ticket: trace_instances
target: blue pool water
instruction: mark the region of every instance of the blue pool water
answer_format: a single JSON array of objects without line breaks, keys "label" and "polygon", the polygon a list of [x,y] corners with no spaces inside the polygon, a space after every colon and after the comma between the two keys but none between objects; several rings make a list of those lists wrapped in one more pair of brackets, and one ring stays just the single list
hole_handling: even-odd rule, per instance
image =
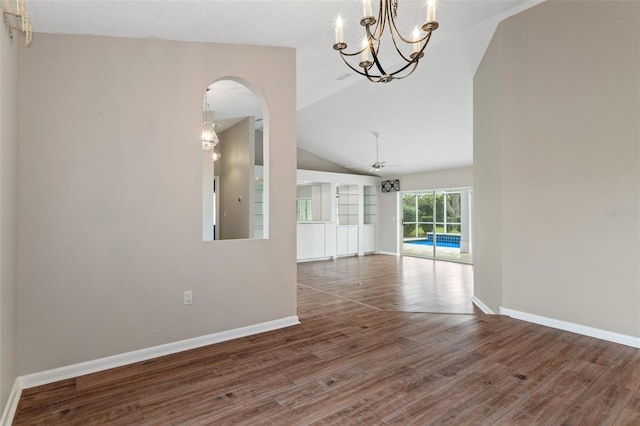
[{"label": "blue pool water", "polygon": [[[445,242],[437,241],[436,247],[440,247],[460,248],[460,243]],[[415,240],[411,241],[406,241],[407,244],[413,244],[420,245],[433,246],[433,241],[427,240]]]},{"label": "blue pool water", "polygon": [[[436,246],[441,247],[460,248],[460,235],[456,235],[438,234],[437,239]],[[405,241],[405,243],[410,244],[433,246],[433,235],[429,234],[425,239]]]}]

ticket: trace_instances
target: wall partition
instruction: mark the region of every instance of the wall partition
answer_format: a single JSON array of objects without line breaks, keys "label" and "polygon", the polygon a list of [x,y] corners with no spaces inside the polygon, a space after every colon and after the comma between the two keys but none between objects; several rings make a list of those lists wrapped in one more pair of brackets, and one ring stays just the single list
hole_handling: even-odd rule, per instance
[{"label": "wall partition", "polygon": [[472,232],[472,191],[469,187],[464,189],[402,192],[402,251],[403,255],[433,258],[468,263],[472,263],[471,236]]}]

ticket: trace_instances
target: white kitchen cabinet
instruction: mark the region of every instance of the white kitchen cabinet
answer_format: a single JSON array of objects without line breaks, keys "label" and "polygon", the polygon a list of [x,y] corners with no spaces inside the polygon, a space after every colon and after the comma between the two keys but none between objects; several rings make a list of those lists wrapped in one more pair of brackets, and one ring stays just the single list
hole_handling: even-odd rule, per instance
[{"label": "white kitchen cabinet", "polygon": [[358,254],[359,239],[358,226],[356,225],[344,225],[342,226],[337,226],[336,239],[336,251],[338,256]]},{"label": "white kitchen cabinet", "polygon": [[376,225],[366,225],[366,224],[362,227],[363,231],[363,242],[362,253],[371,253],[376,251]]},{"label": "white kitchen cabinet", "polygon": [[325,258],[325,225],[322,223],[297,223],[297,260],[314,259]]}]

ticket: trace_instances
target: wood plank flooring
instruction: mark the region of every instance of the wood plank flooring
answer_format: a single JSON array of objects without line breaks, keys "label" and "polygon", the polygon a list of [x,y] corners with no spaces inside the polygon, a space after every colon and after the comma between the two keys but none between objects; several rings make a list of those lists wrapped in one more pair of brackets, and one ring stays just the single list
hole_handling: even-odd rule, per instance
[{"label": "wood plank flooring", "polygon": [[[299,264],[298,313],[303,324],[22,391],[14,425],[351,425],[557,425],[640,425],[640,350],[503,317],[480,314],[406,312],[402,309],[426,311],[458,309],[458,301],[448,307],[445,298],[434,302],[420,299],[432,290],[402,292],[402,288],[414,288],[417,275],[446,288],[448,273],[453,283],[462,279],[450,270],[436,280],[431,274],[440,267],[429,260],[378,256]],[[344,288],[361,281],[357,289]],[[386,272],[372,273],[378,267]]]},{"label": "wood plank flooring", "polygon": [[374,256],[340,258],[333,261],[309,262],[298,265],[298,283],[374,307],[384,310],[433,313],[479,313],[471,302],[473,291],[473,270],[471,265],[458,263],[437,261],[419,258],[378,255]]}]

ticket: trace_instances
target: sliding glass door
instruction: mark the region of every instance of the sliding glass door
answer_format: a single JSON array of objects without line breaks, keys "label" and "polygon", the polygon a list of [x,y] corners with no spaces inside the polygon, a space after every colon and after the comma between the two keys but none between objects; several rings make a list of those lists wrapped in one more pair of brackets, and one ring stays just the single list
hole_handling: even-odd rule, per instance
[{"label": "sliding glass door", "polygon": [[402,193],[403,231],[403,255],[425,257],[471,263],[471,241],[472,191],[469,189],[453,190],[415,191]]},{"label": "sliding glass door", "polygon": [[403,254],[431,257],[435,257],[435,247],[428,244],[429,236],[433,235],[434,223],[434,204],[435,192],[407,192],[402,195],[403,207]]}]

